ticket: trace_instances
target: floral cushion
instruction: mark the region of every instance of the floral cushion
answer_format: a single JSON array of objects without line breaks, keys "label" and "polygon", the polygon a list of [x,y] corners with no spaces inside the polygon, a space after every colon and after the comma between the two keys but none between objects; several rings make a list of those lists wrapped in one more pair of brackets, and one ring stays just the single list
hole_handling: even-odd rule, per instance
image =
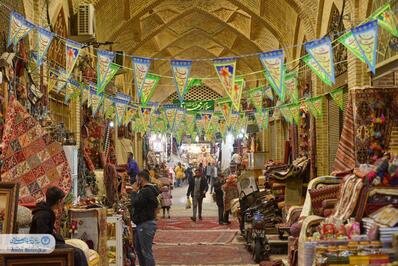
[{"label": "floral cushion", "polygon": [[309,192],[311,199],[312,208],[315,215],[323,216],[323,215],[322,208],[323,210],[322,202],[325,200],[333,199],[337,199],[340,189],[340,185],[329,185],[314,189],[310,189]]}]

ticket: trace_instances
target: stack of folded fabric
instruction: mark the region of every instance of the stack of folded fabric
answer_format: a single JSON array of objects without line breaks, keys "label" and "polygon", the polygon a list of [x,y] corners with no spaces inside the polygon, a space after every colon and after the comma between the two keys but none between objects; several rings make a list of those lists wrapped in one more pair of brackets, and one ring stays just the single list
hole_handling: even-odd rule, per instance
[{"label": "stack of folded fabric", "polygon": [[379,229],[380,237],[380,241],[385,242],[392,242],[393,238],[394,235],[398,233],[398,227],[380,227]]}]

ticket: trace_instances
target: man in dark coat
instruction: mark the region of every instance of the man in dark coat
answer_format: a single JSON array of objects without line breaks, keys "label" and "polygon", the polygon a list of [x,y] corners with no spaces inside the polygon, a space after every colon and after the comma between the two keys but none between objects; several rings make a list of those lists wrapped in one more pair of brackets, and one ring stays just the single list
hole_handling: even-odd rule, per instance
[{"label": "man in dark coat", "polygon": [[192,197],[193,211],[193,215],[190,219],[195,222],[197,214],[198,214],[199,221],[200,220],[202,220],[202,203],[208,189],[208,184],[206,178],[204,177],[199,169],[195,169],[195,176],[189,180],[189,184],[187,193],[187,197]]},{"label": "man in dark coat", "polygon": [[88,266],[87,260],[82,250],[78,248],[75,248],[69,245],[65,244],[63,237],[55,232],[54,225],[56,220],[56,216],[54,211],[62,207],[65,195],[63,191],[57,187],[48,187],[46,194],[46,202],[39,202],[36,207],[32,212],[33,216],[29,234],[49,234],[53,235],[56,241],[56,248],[74,248],[74,266]]},{"label": "man in dark coat", "polygon": [[223,198],[224,194],[222,188],[223,183],[224,185],[224,180],[222,176],[218,176],[214,181],[214,191],[215,195],[214,198],[218,208],[218,220],[220,225],[227,224],[225,223],[224,222],[224,200]]}]

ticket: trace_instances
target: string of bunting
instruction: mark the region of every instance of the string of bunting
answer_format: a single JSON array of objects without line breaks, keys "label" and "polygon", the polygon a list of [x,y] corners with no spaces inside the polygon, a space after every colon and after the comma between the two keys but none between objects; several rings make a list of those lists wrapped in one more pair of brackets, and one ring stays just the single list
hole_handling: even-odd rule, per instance
[{"label": "string of bunting", "polygon": [[[115,53],[97,49],[97,75],[96,84],[83,84],[73,79],[72,72],[80,55],[83,45],[77,42],[63,38],[40,27],[27,20],[19,13],[12,11],[10,15],[10,22],[7,42],[8,46],[17,46],[20,40],[35,29],[38,36],[32,56],[33,62],[39,67],[45,59],[46,54],[54,38],[65,41],[65,49],[66,61],[65,67],[49,68],[48,75],[48,91],[55,89],[57,93],[65,92],[65,103],[75,100],[82,94],[82,103],[86,102],[91,109],[94,116],[103,104],[102,112],[105,118],[110,119],[116,118],[119,125],[126,124],[133,122],[133,129],[143,132],[147,131],[149,127],[165,132],[178,129],[176,134],[179,140],[186,131],[181,129],[185,123],[191,136],[195,130],[208,135],[220,131],[221,135],[229,129],[236,133],[236,127],[245,127],[248,118],[240,110],[240,104],[246,81],[242,77],[236,75],[236,61],[241,57],[212,59],[219,80],[229,98],[217,100],[217,112],[202,112],[187,118],[188,112],[178,106],[171,106],[163,105],[162,110],[158,110],[159,104],[151,102],[152,96],[162,76],[149,72],[153,58],[147,58],[132,56],[133,76],[139,102],[132,104],[130,96],[119,92],[113,96],[104,94],[105,88],[123,66],[114,63]],[[258,58],[263,67],[263,73],[270,86],[265,88],[261,87],[248,90],[248,97],[256,111],[255,118],[260,128],[266,127],[269,119],[268,111],[277,108],[288,123],[299,123],[300,103],[304,103],[313,116],[319,117],[322,113],[322,101],[324,94],[308,99],[299,99],[297,85],[298,71],[286,73],[285,53],[282,49],[258,54]],[[337,42],[343,45],[354,55],[367,65],[374,74],[377,58],[378,30],[379,26],[398,38],[397,20],[389,2],[376,11],[362,24],[346,32],[337,38]],[[332,87],[335,83],[335,77],[332,40],[327,36],[320,39],[304,43],[307,54],[300,59],[326,84]],[[190,77],[193,60],[170,60],[170,64],[177,94],[181,105],[184,101],[184,97],[191,87],[199,85],[202,79]],[[336,89],[329,93],[331,97],[342,110],[343,107],[343,89]],[[264,96],[272,100],[276,95],[283,104],[265,109],[261,108]],[[222,126],[216,126],[220,121],[224,121]]]}]

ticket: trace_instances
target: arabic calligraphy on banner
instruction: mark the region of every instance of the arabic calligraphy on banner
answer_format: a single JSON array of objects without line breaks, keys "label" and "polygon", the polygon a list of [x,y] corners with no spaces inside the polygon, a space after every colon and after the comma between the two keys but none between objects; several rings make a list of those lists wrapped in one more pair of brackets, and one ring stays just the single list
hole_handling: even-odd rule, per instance
[{"label": "arabic calligraphy on banner", "polygon": [[186,111],[190,112],[203,111],[213,111],[214,109],[214,102],[213,100],[203,101],[184,101],[181,105],[179,100],[173,100],[174,105],[175,104],[179,104],[182,109],[183,107]]}]

